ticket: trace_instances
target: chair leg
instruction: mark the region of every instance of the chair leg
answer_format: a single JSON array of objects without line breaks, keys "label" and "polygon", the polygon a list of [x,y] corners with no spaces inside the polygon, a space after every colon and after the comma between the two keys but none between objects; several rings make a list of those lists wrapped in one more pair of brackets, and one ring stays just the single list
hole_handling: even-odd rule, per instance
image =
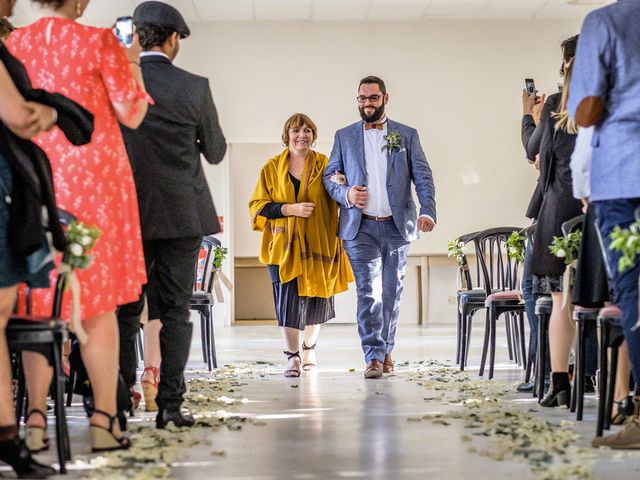
[{"label": "chair leg", "polygon": [[601,323],[601,339],[599,365],[599,387],[598,412],[596,436],[599,437],[603,436],[605,413],[605,408],[608,376],[607,371],[608,367],[607,350],[607,345],[609,341],[609,330],[607,326]]},{"label": "chair leg", "polygon": [[518,312],[516,320],[518,328],[518,333],[520,341],[521,363],[525,372],[528,367],[528,359],[526,343],[525,339],[525,335],[524,316],[523,312]]},{"label": "chair leg", "polygon": [[495,360],[497,321],[497,313],[494,308],[489,308],[490,330],[490,340],[489,363],[489,380],[493,379],[494,374]]},{"label": "chair leg", "polygon": [[470,321],[468,317],[468,312],[463,311],[461,315],[461,328],[460,333],[461,337],[460,342],[460,361],[459,363],[460,367],[460,371],[464,371],[466,363],[467,353],[467,345],[468,347],[467,338],[468,329],[467,326],[468,322]]},{"label": "chair leg", "polygon": [[213,306],[209,306],[208,310],[209,316],[209,325],[210,323],[209,336],[210,346],[209,355],[211,360],[211,364],[213,368],[218,368],[217,361],[216,349],[215,345],[214,322],[213,310]]},{"label": "chair leg", "polygon": [[201,349],[203,357],[203,363],[208,364],[208,357],[206,341],[206,322],[204,312],[199,308],[197,309],[200,319],[200,329],[201,345]]},{"label": "chair leg", "polygon": [[209,372],[211,372],[213,368],[212,362],[211,351],[211,333],[210,312],[208,308],[205,308],[203,312],[205,327],[205,344],[207,360],[207,367]]},{"label": "chair leg", "polygon": [[577,385],[578,386],[576,394],[577,395],[576,416],[576,421],[582,421],[583,417],[583,413],[585,389],[586,350],[586,325],[584,320],[579,320],[578,325],[578,339],[579,359],[577,372],[578,378],[582,379]]},{"label": "chair leg", "polygon": [[505,326],[507,338],[507,343],[509,360],[511,361],[515,360],[514,359],[513,338],[511,326],[508,316],[505,320]]},{"label": "chair leg", "polygon": [[464,361],[466,366],[468,364],[468,359],[470,350],[470,346],[472,334],[473,321],[474,315],[476,312],[475,310],[470,312],[466,326],[467,331],[466,332],[466,351]]},{"label": "chair leg", "polygon": [[461,361],[461,353],[462,329],[461,331],[462,325],[462,315],[460,311],[459,299],[457,306],[456,341],[456,364],[460,365]]},{"label": "chair leg", "polygon": [[548,318],[546,313],[544,313],[539,315],[539,325],[538,352],[536,369],[537,373],[536,377],[537,379],[537,384],[536,389],[539,403],[544,397],[544,390],[546,363],[546,354],[548,339]]},{"label": "chair leg", "polygon": [[66,407],[71,407],[72,403],[73,396],[75,384],[77,373],[75,369],[71,365],[70,369],[68,383],[68,389],[67,394]]},{"label": "chair leg", "polygon": [[579,372],[580,358],[582,354],[580,350],[579,327],[577,329],[577,336],[575,344],[575,353],[574,374],[573,383],[571,391],[570,407],[569,408],[570,412],[575,413],[577,406],[577,400],[578,386],[580,382],[580,376]]},{"label": "chair leg", "polygon": [[137,355],[138,363],[144,362],[144,345],[142,336],[143,334],[142,329],[140,329],[137,334],[136,339],[136,353]]},{"label": "chair leg", "polygon": [[23,368],[22,369],[21,353],[18,353],[18,379],[15,412],[18,428],[20,427],[21,418],[24,416],[25,412],[24,413],[26,402],[25,403],[26,394],[26,385]]},{"label": "chair leg", "polygon": [[618,346],[613,346],[611,349],[611,362],[608,374],[607,391],[605,407],[605,413],[604,428],[608,430],[611,425],[611,413],[613,404],[615,389],[616,378],[618,358]]},{"label": "chair leg", "polygon": [[531,380],[532,368],[533,362],[531,349],[532,341],[532,335],[530,331],[529,340],[529,346],[527,350],[525,377],[524,382],[527,383]]},{"label": "chair leg", "polygon": [[489,311],[487,308],[485,315],[485,328],[481,358],[480,368],[479,372],[479,376],[483,376],[484,374],[486,364],[487,354],[489,346],[489,342],[491,334],[489,316]]},{"label": "chair leg", "polygon": [[60,349],[61,343],[61,338],[57,338],[52,347],[52,353],[54,373],[54,389],[56,393],[55,398],[54,406],[56,421],[56,433],[58,460],[60,467],[60,474],[66,474],[66,461],[71,460],[70,446],[65,413],[63,387],[64,389],[64,376],[61,363],[61,353]]}]

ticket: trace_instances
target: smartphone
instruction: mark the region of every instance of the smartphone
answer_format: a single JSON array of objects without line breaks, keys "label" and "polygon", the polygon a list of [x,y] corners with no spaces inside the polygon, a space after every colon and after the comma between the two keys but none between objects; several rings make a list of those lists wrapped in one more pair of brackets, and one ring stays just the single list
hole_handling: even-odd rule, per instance
[{"label": "smartphone", "polygon": [[117,18],[115,26],[115,34],[121,44],[127,48],[131,47],[133,39],[133,18],[130,16],[125,16]]},{"label": "smartphone", "polygon": [[535,87],[534,80],[530,78],[525,78],[525,85],[528,95],[535,95],[536,90]]}]

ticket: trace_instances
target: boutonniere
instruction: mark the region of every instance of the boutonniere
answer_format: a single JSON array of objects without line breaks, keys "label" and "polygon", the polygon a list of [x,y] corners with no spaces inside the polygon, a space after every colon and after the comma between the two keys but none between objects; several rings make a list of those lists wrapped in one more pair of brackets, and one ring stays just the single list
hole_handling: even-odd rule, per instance
[{"label": "boutonniere", "polygon": [[392,153],[394,149],[401,150],[401,135],[396,131],[392,131],[382,138],[388,143],[382,147],[383,152],[386,148],[387,153]]}]

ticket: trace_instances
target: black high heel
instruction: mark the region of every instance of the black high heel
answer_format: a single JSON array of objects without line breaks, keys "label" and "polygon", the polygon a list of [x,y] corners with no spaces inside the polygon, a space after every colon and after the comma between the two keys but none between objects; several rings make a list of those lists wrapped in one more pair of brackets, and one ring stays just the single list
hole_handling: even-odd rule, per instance
[{"label": "black high heel", "polygon": [[42,479],[47,478],[56,474],[56,470],[47,465],[41,464],[31,457],[31,453],[22,440],[17,437],[0,442],[0,460],[11,466],[18,476],[18,478],[23,478]]},{"label": "black high heel", "polygon": [[[283,376],[291,378],[300,377],[300,369],[286,369]],[[299,353],[299,351],[295,352],[285,351],[283,353],[287,356],[288,360],[290,360],[295,357],[297,357],[300,361],[301,359]]]},{"label": "black high heel", "polygon": [[552,372],[552,377],[550,389],[546,396],[541,400],[540,405],[546,407],[570,406],[571,390],[571,385],[569,379],[569,372]]},{"label": "black high heel", "polygon": [[[302,370],[305,371],[309,371],[317,366],[317,363],[304,363],[302,366]],[[315,343],[311,346],[307,346],[305,342],[303,340],[302,347],[303,351],[315,350],[317,343]]]},{"label": "black high heel", "polygon": [[109,419],[109,427],[107,428],[101,426],[90,424],[90,432],[92,452],[99,452],[117,450],[125,450],[131,447],[130,439],[122,435],[118,438],[113,431],[115,422],[117,421],[117,416],[113,416],[101,410],[95,409],[93,413],[103,415]]}]

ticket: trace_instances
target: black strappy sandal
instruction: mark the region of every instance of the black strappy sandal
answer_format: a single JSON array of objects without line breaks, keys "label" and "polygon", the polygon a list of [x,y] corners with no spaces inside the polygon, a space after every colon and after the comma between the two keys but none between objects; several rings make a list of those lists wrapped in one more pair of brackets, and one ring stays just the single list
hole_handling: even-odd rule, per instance
[{"label": "black strappy sandal", "polygon": [[[305,371],[309,371],[316,367],[317,366],[317,362],[315,363],[306,363],[302,365],[302,370]],[[303,351],[315,350],[317,343],[315,343],[311,346],[307,346],[303,340],[302,347]]]},{"label": "black strappy sandal", "polygon": [[47,417],[45,413],[38,409],[31,409],[27,414],[25,418],[25,426],[31,416],[35,414],[40,416],[43,418],[45,427],[27,426],[25,430],[25,445],[32,453],[36,453],[50,449],[50,440],[47,431]]},{"label": "black strappy sandal", "polygon": [[619,401],[614,400],[614,404],[617,406],[616,410],[616,414],[612,417],[611,422],[612,425],[624,425],[629,418],[633,417],[634,411],[633,396],[628,396],[623,399]]},{"label": "black strappy sandal", "polygon": [[[301,373],[299,369],[288,369],[284,371],[284,376],[290,378],[300,377]],[[301,362],[301,358],[298,350],[297,352],[283,351],[283,352],[287,357],[288,361],[295,357],[297,357]]]},{"label": "black strappy sandal", "polygon": [[92,452],[99,452],[117,450],[125,450],[131,447],[130,439],[124,436],[116,437],[113,431],[114,425],[117,420],[117,416],[108,414],[109,413],[96,409],[95,409],[93,413],[103,415],[109,419],[109,428],[91,424],[90,427],[90,432]]}]

